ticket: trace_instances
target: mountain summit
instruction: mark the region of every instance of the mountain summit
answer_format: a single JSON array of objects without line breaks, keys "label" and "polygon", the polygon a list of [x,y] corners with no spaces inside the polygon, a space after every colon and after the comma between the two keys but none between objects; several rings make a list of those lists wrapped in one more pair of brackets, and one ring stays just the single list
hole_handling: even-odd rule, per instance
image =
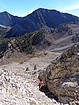
[{"label": "mountain summit", "polygon": [[[24,17],[20,17],[14,16],[6,12],[4,12],[0,13],[0,23],[1,25],[10,26],[12,27],[12,30],[8,30],[11,31],[7,33],[10,33],[10,35],[8,34],[5,36],[8,37],[15,36],[24,35],[22,34],[32,32],[38,30],[43,27],[56,28],[60,26],[61,24],[68,23],[72,23],[79,24],[79,17],[66,13],[62,13],[56,10],[51,10],[40,8],[34,11],[30,14]],[[14,31],[13,30],[15,31],[15,26],[17,26],[18,23],[18,25],[21,29],[21,33],[19,30],[19,33],[17,28],[17,32],[12,32]],[[11,35],[11,33],[15,33],[13,36],[13,34]],[[23,33],[22,31],[23,29]]]}]

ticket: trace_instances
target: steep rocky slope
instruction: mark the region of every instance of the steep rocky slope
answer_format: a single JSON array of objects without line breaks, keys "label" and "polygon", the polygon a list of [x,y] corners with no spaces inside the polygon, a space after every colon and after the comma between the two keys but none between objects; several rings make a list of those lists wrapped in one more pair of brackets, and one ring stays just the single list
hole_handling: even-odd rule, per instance
[{"label": "steep rocky slope", "polygon": [[[39,71],[47,67],[48,66],[52,59],[54,59],[62,53],[57,53],[46,51],[47,55],[44,55],[45,52],[40,52],[34,57],[29,57],[25,58],[25,62],[20,63],[16,63],[16,62],[11,63],[11,59],[10,61],[10,64],[2,65],[0,67],[0,105],[59,105],[59,104],[54,98],[53,100],[53,96],[52,94],[51,96],[49,92],[46,93],[52,97],[50,98],[44,93],[40,91],[39,90],[38,83],[39,85],[38,75]],[[34,67],[36,64],[36,68],[34,71]],[[19,59],[20,61],[20,58]]]},{"label": "steep rocky slope", "polygon": [[16,16],[14,16],[5,11],[4,12],[0,12],[0,25],[9,26],[13,26],[15,24],[20,22],[21,20],[21,18]]},{"label": "steep rocky slope", "polygon": [[[40,29],[40,30],[29,33],[22,36],[10,38],[4,38],[0,40],[1,44],[0,42],[0,47],[1,57],[5,55],[10,55],[11,58],[11,53],[14,55],[18,56],[24,54],[22,53],[27,54],[33,54],[38,50],[49,49],[51,51],[63,51],[67,49],[76,43],[78,43],[79,42],[78,38],[79,30],[79,25],[73,24],[64,24],[59,27],[55,29],[46,27]],[[14,52],[15,54],[13,54]]]},{"label": "steep rocky slope", "polygon": [[44,80],[44,81],[46,85],[46,86],[51,93],[57,97],[58,97],[58,100],[59,102],[68,103],[74,102],[76,104],[74,105],[78,105],[79,103],[79,44],[77,45],[75,45],[71,47],[72,48],[62,54],[60,57],[53,61],[52,62],[47,68],[47,69],[40,73],[39,78],[40,79]]}]

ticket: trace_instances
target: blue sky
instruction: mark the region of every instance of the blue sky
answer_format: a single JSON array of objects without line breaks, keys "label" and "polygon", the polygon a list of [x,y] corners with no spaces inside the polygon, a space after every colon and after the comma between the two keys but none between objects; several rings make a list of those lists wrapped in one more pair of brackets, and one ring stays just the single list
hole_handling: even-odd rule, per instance
[{"label": "blue sky", "polygon": [[79,16],[79,0],[0,0],[0,12],[6,11],[14,15],[21,16],[26,16],[26,15],[31,13],[33,11],[38,8],[41,8],[54,9],[58,10],[62,12],[65,12]]}]

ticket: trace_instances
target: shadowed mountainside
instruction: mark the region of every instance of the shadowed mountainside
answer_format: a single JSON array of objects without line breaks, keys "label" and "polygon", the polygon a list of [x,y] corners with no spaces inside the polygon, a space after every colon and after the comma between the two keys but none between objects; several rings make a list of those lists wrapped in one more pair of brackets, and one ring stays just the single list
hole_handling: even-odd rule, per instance
[{"label": "shadowed mountainside", "polygon": [[12,27],[6,35],[6,37],[19,36],[20,36],[26,33],[32,32],[38,30],[43,27],[56,28],[60,26],[61,24],[66,23],[70,23],[79,24],[79,18],[76,16],[66,13],[62,13],[58,11],[54,10],[51,10],[40,8],[36,10],[30,14],[24,17],[20,17],[14,16],[8,13],[9,12],[4,12],[0,13],[0,23],[1,25],[10,26]]}]

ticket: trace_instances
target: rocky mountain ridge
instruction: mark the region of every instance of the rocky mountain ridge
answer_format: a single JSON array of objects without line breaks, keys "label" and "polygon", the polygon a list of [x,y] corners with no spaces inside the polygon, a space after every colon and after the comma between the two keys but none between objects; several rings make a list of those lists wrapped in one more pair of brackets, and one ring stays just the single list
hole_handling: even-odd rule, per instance
[{"label": "rocky mountain ridge", "polygon": [[14,16],[6,12],[4,12],[0,13],[0,24],[3,25],[12,27],[11,31],[10,29],[9,31],[6,35],[6,37],[18,36],[22,35],[26,33],[32,32],[40,29],[41,28],[46,26],[50,28],[56,28],[60,26],[61,24],[66,23],[70,23],[79,24],[79,18],[76,16],[66,13],[62,13],[58,11],[54,10],[42,9],[44,8],[40,8],[36,10],[30,14],[24,17],[20,17]]},{"label": "rocky mountain ridge", "polygon": [[[59,27],[55,29],[46,27],[34,32],[26,34],[22,36],[8,38],[4,38],[3,35],[1,35],[0,46],[1,57],[5,55],[6,55],[7,58],[7,55],[13,55],[13,54],[17,56],[19,53],[20,55],[25,53],[26,54],[34,54],[36,51],[41,50],[45,50],[47,49],[51,51],[65,51],[63,50],[67,49],[76,43],[78,43],[79,42],[78,38],[79,30],[79,25],[73,24],[65,24],[63,25],[62,25]],[[12,53],[12,54],[9,53],[13,52]]]}]

